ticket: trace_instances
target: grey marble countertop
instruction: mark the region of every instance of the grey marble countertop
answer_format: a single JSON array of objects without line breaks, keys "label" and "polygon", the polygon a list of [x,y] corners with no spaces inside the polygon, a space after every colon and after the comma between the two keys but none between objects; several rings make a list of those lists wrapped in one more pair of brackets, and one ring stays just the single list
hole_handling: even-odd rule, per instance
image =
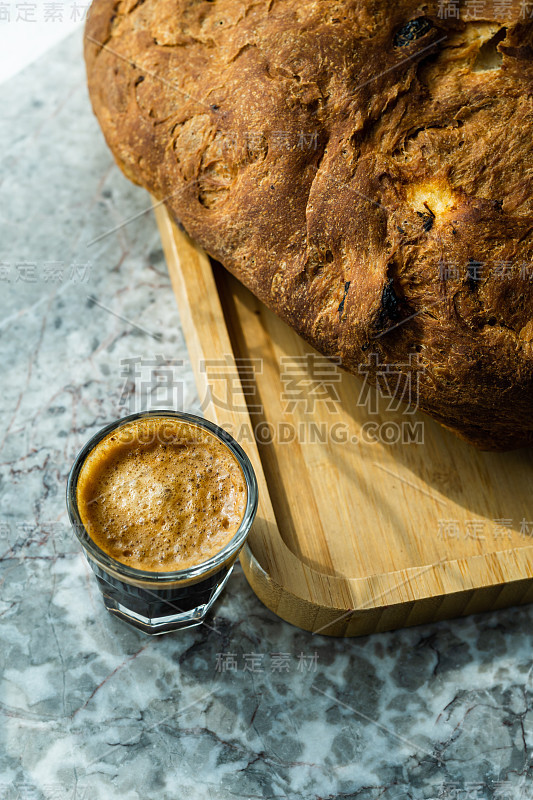
[{"label": "grey marble countertop", "polygon": [[[64,498],[66,476],[76,451],[106,422],[145,405],[180,406],[198,413],[199,402],[148,196],[121,176],[104,142],[88,102],[81,53],[81,34],[77,33],[0,88],[1,125],[0,286],[2,301],[0,344],[2,398],[0,438],[0,513],[1,577],[0,798],[89,798],[93,800],[152,798],[351,798],[359,800],[529,798],[533,736],[531,632],[533,607],[524,607],[357,639],[343,640],[310,635],[279,620],[251,593],[239,566],[206,625],[174,635],[148,638],[106,614],[93,578],[68,527]],[[173,385],[156,387],[141,375],[145,363],[173,371]]]}]

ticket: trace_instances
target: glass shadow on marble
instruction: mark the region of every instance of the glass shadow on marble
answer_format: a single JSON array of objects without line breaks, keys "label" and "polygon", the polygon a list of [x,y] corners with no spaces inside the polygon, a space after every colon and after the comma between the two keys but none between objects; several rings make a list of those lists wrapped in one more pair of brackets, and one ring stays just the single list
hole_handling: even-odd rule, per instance
[{"label": "glass shadow on marble", "polygon": [[[132,414],[107,425],[89,440],[77,455],[68,477],[66,499],[71,524],[101,590],[105,607],[110,613],[147,634],[155,635],[192,627],[201,624],[226,585],[237,557],[248,535],[257,510],[258,492],[256,477],[248,457],[236,441],[223,429],[211,422],[195,415],[169,410],[155,410]],[[237,532],[227,545],[207,561],[182,570],[169,572],[152,572],[136,569],[118,561],[98,547],[89,535],[81,520],[77,502],[77,482],[84,461],[96,445],[111,432],[128,423],[148,417],[174,418],[204,428],[213,434],[226,445],[237,460],[243,472],[247,489],[247,502],[243,518]]]}]

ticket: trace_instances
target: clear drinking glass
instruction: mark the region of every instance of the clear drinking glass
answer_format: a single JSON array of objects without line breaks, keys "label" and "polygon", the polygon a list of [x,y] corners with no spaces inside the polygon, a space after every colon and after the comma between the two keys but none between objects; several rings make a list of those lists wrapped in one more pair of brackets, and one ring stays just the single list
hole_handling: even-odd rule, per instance
[{"label": "clear drinking glass", "polygon": [[[76,457],[68,478],[67,489],[67,508],[72,526],[98,582],[105,606],[110,613],[148,634],[160,634],[201,624],[228,581],[235,561],[247,537],[257,510],[258,494],[256,477],[247,455],[229,433],[215,424],[198,416],[171,410],[155,410],[132,414],[107,425],[89,440]],[[186,569],[168,572],[153,572],[137,569],[117,561],[95,544],[82,523],[77,504],[77,481],[84,461],[97,444],[111,432],[131,422],[148,417],[176,419],[206,429],[226,445],[240,465],[246,482],[247,502],[244,515],[239,528],[228,544],[212,557],[202,563]]]}]

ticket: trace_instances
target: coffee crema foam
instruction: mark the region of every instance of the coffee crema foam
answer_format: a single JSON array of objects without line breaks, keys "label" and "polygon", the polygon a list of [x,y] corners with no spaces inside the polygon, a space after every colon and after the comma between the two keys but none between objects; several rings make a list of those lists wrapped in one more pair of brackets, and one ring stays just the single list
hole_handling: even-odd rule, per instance
[{"label": "coffee crema foam", "polygon": [[239,529],[247,504],[246,479],[237,460],[226,445],[213,434],[199,426],[168,417],[150,417],[128,423],[107,435],[91,452],[82,466],[77,482],[77,502],[81,520],[89,535],[100,548],[117,561],[142,570],[162,572],[180,570],[202,563],[224,548]]}]

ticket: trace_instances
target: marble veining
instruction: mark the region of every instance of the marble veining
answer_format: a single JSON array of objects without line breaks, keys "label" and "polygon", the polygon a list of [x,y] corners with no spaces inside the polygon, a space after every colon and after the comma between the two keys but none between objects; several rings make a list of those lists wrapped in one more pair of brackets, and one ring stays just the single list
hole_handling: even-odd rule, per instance
[{"label": "marble veining", "polygon": [[202,412],[147,193],[131,185],[115,166],[92,114],[85,87],[79,32],[0,88],[0,193],[0,351],[2,397],[0,437],[0,715],[0,799],[123,800],[190,797],[223,800],[259,798],[373,800],[482,799],[523,800],[532,797],[530,753],[533,741],[531,632],[533,608],[524,607],[348,641],[309,635],[279,620],[256,599],[238,568],[205,626],[175,635],[150,639],[111,618],[103,608],[94,579],[67,524],[64,499],[65,479],[75,454],[91,434],[114,417],[146,407],[171,406]]}]

